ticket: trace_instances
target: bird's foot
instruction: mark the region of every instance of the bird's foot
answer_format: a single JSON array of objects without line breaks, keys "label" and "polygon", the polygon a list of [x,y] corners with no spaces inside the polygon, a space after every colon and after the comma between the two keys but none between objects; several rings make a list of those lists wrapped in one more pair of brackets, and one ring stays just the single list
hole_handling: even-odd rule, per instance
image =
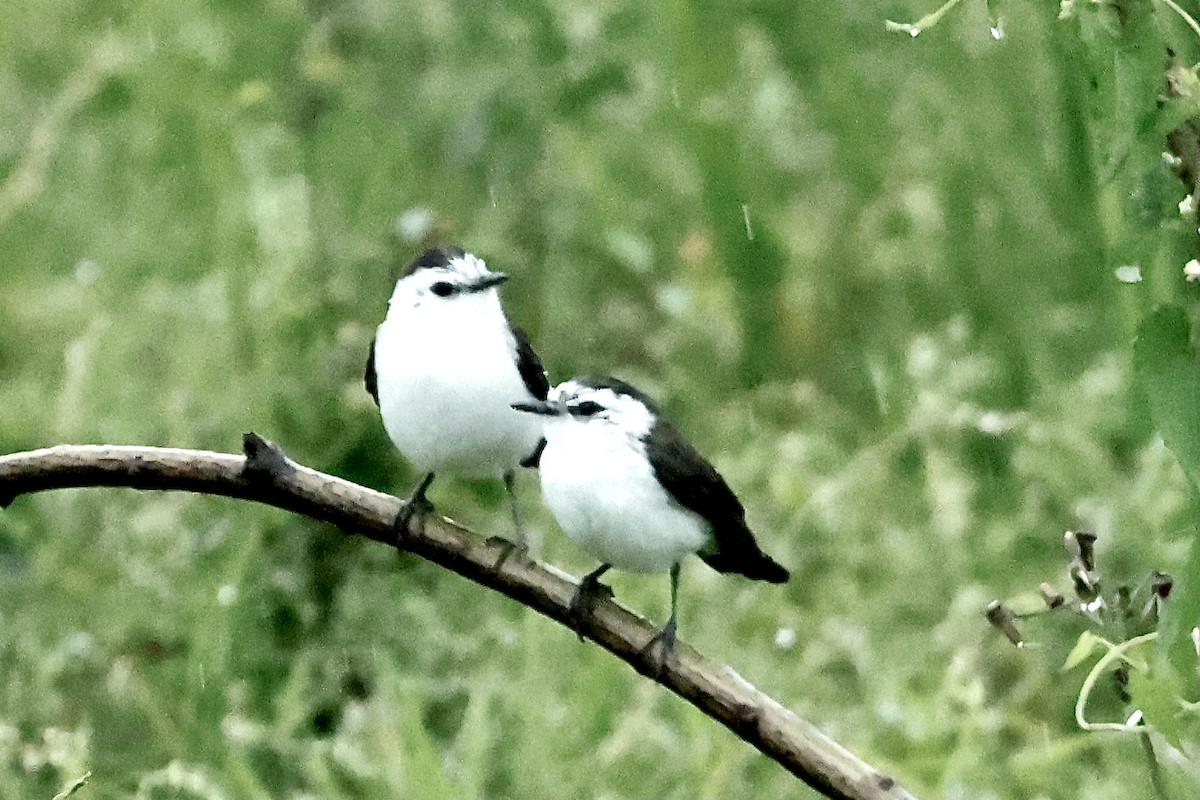
[{"label": "bird's foot", "polygon": [[404,502],[393,524],[393,530],[398,540],[404,539],[412,528],[413,522],[417,522],[417,530],[423,533],[425,517],[433,510],[433,505],[426,496],[426,492],[435,477],[434,473],[430,472],[424,477],[411,494]]},{"label": "bird's foot", "polygon": [[580,641],[585,641],[581,628],[583,623],[591,616],[593,608],[596,602],[613,597],[613,591],[608,585],[600,583],[599,579],[603,569],[587,575],[582,579],[569,604],[569,613]]},{"label": "bird's foot", "polygon": [[433,511],[433,504],[421,493],[406,500],[400,510],[393,524],[393,528],[398,538],[401,539],[407,536],[415,520],[418,531],[423,531],[424,522],[427,515]]},{"label": "bird's foot", "polygon": [[656,680],[661,679],[665,671],[668,660],[674,657],[676,649],[676,621],[673,616],[658,634],[654,636],[640,652],[647,657],[652,669],[652,675]]},{"label": "bird's foot", "polygon": [[500,554],[493,569],[499,571],[504,565],[515,553],[522,562],[528,558],[529,549],[523,535],[519,535],[516,542],[500,536],[491,536],[485,541],[490,545],[497,546],[500,550]]},{"label": "bird's foot", "polygon": [[526,541],[524,528],[515,490],[515,477],[514,472],[510,470],[503,475],[504,486],[510,502],[510,509],[515,535],[515,542],[499,536],[489,537],[488,542],[497,545],[501,548],[501,553],[495,564],[495,568],[498,572],[512,555],[518,554],[521,561],[527,560],[529,551]]}]

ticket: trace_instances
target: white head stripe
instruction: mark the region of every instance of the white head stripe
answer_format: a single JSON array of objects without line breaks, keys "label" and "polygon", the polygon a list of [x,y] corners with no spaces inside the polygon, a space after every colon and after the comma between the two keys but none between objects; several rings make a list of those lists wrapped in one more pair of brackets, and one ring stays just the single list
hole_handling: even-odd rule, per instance
[{"label": "white head stripe", "polygon": [[638,399],[618,392],[610,388],[597,388],[580,383],[573,379],[561,384],[551,390],[549,398],[575,407],[586,401],[597,403],[604,409],[590,416],[577,418],[582,422],[591,425],[607,425],[619,428],[626,434],[639,438],[648,434],[654,423],[653,413]]},{"label": "white head stripe", "polygon": [[469,252],[460,257],[456,257],[451,259],[448,265],[448,269],[470,279],[478,278],[490,273],[484,261]]}]

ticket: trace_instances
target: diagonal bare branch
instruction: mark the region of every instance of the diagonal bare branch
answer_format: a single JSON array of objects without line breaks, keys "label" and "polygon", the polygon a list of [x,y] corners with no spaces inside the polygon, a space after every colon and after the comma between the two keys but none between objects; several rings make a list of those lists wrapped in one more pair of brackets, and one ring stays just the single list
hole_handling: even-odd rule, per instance
[{"label": "diagonal bare branch", "polygon": [[[251,500],[299,513],[423,557],[517,601],[571,628],[569,603],[577,584],[569,576],[542,563],[514,555],[495,568],[506,549],[500,541],[485,539],[451,521],[434,516],[398,535],[392,526],[402,505],[396,498],[302,466],[254,433],[244,436],[245,455],[150,447],[95,445],[66,445],[0,456],[0,506],[7,506],[22,494],[60,488],[106,486],[154,490],[179,490]],[[913,797],[892,778],[870,766],[739,676],[731,667],[712,662],[681,642],[675,659],[670,661],[657,680],[828,797],[849,800],[903,800]],[[577,629],[651,680],[656,666],[643,650],[656,632],[646,621],[612,600],[603,600]]]}]

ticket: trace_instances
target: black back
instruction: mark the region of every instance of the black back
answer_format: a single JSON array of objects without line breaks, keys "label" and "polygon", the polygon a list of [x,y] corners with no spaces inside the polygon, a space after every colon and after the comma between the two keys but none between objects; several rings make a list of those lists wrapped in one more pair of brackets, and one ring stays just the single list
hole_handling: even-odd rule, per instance
[{"label": "black back", "polygon": [[537,400],[547,400],[550,387],[545,368],[534,350],[528,337],[521,327],[510,324],[509,325],[516,343],[517,367],[523,382],[530,394]]},{"label": "black back", "polygon": [[364,382],[366,389],[373,399],[378,407],[379,406],[378,387],[378,382],[375,364],[375,339],[373,338],[370,345],[368,358],[365,367]]},{"label": "black back", "polygon": [[[547,400],[550,387],[545,368],[533,349],[530,341],[523,329],[508,323],[515,339],[518,371],[527,390],[536,400]],[[539,468],[540,459],[547,442],[543,436],[538,442],[533,452],[521,461],[520,466],[528,468]]]},{"label": "black back", "polygon": [[519,463],[521,467],[528,468],[539,468],[541,456],[547,445],[547,439],[543,436],[538,442],[531,454],[523,459]]},{"label": "black back", "polygon": [[712,527],[715,543],[714,548],[697,554],[711,567],[721,573],[737,573],[755,579],[776,583],[787,582],[789,572],[761,550],[746,523],[744,507],[714,467],[669,423],[658,419],[645,439],[646,452],[657,479],[677,502],[707,520]]}]

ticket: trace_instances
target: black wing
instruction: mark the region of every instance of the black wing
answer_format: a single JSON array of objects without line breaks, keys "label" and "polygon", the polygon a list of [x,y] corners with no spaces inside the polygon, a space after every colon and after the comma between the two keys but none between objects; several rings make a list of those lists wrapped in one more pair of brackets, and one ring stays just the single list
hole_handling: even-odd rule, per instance
[{"label": "black wing", "polygon": [[550,387],[544,366],[534,351],[528,337],[520,327],[509,324],[516,343],[517,364],[520,375],[529,393],[537,400],[547,400]]},{"label": "black wing", "polygon": [[377,406],[379,405],[377,374],[375,364],[375,339],[373,338],[370,345],[368,358],[366,364],[364,378],[364,383],[367,391],[373,398]]},{"label": "black wing", "polygon": [[520,466],[527,468],[539,468],[541,456],[547,445],[547,439],[543,436],[537,444],[533,452],[519,462]]},{"label": "black wing", "polygon": [[776,583],[787,582],[789,572],[760,549],[746,523],[744,507],[713,466],[668,423],[659,419],[654,425],[645,442],[647,455],[658,480],[678,503],[704,518],[711,525],[715,541],[711,549],[699,552],[700,557],[710,566],[721,573],[737,573],[755,579]]}]

